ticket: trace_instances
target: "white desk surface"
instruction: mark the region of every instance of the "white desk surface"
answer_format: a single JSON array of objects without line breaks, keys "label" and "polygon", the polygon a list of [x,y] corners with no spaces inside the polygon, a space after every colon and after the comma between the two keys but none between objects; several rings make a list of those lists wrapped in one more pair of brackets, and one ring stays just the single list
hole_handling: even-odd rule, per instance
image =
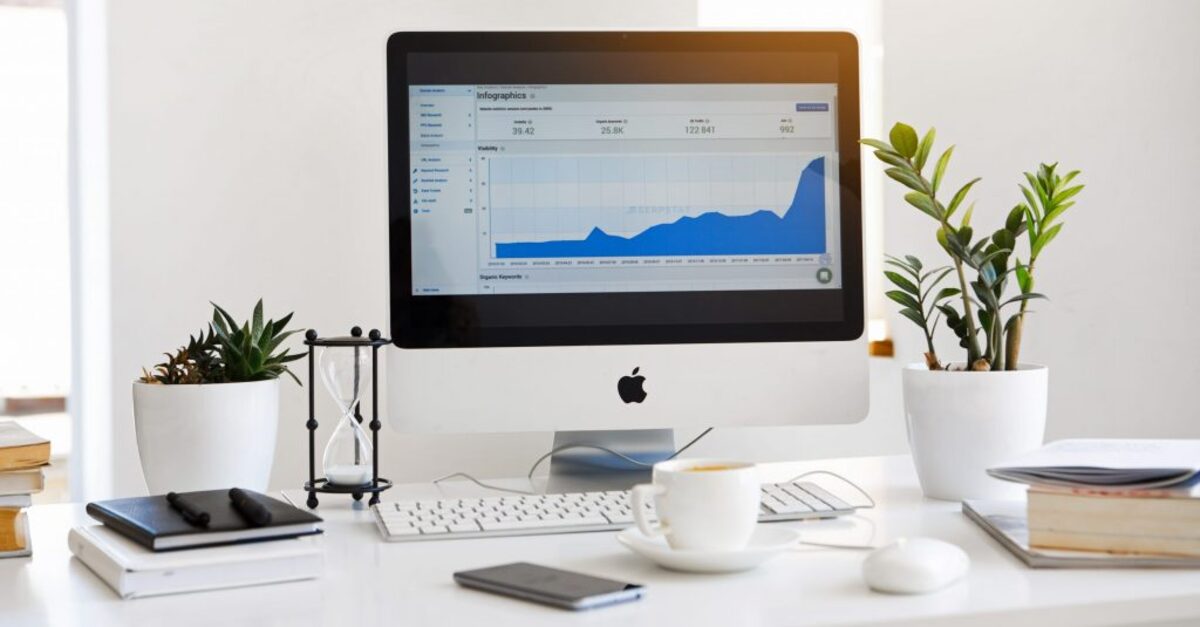
[{"label": "white desk surface", "polygon": [[[0,560],[0,625],[168,626],[277,626],[520,625],[722,626],[847,624],[978,625],[1056,625],[1156,623],[1200,624],[1200,571],[1110,570],[1029,570],[962,515],[957,504],[922,499],[909,457],[882,457],[764,465],[766,480],[783,481],[805,469],[824,468],[844,473],[871,491],[880,506],[853,519],[794,523],[809,539],[843,543],[884,542],[903,536],[931,536],[959,544],[973,560],[967,581],[927,596],[893,596],[869,592],[860,580],[863,552],[806,548],[779,557],[757,570],[733,575],[694,575],[664,571],[623,549],[612,532],[508,538],[400,543],[382,543],[369,511],[348,507],[349,499],[324,495],[326,571],[320,580],[122,601],[68,553],[65,536],[72,525],[92,523],[78,504],[37,506],[29,512],[34,539],[34,558]],[[451,581],[452,572],[520,560],[646,584],[648,594],[643,601],[576,614],[461,588]],[[399,486],[386,495],[389,499],[438,495],[438,487],[423,485]],[[486,493],[466,484],[442,485],[444,496]]]}]

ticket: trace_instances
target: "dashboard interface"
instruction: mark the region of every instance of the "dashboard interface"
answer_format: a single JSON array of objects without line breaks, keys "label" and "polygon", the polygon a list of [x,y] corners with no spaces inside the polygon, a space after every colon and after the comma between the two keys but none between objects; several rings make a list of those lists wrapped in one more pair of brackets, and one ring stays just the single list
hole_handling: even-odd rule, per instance
[{"label": "dashboard interface", "polygon": [[429,348],[823,341],[856,340],[864,330],[857,40],[849,33],[759,32],[613,32],[400,32],[389,37],[387,51],[387,124],[390,314],[393,341],[401,348]]},{"label": "dashboard interface", "polygon": [[456,295],[775,290],[834,290],[842,288],[837,83],[802,83],[476,84],[414,84],[407,86],[411,231],[411,289],[413,296]]}]

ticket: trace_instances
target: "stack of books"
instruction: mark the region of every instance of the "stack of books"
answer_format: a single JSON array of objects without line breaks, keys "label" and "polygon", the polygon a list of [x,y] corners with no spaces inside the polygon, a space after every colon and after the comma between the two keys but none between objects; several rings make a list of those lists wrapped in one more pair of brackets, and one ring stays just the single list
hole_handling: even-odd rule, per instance
[{"label": "stack of books", "polygon": [[102,524],[76,527],[69,533],[68,544],[72,553],[123,598],[132,598],[317,578],[323,569],[323,551],[315,536],[321,533],[320,517],[276,499],[247,490],[212,490],[88,503],[87,513]]},{"label": "stack of books", "polygon": [[[1065,557],[1098,557],[1150,558],[1154,565],[1200,565],[1200,440],[1100,440],[1062,440],[988,471],[992,476],[1029,485],[1025,517],[1026,550],[1070,552]],[[963,510],[978,521],[982,512],[996,510],[994,505],[967,501]]]},{"label": "stack of books", "polygon": [[13,421],[2,421],[0,425],[0,558],[29,556],[32,552],[32,546],[25,509],[31,505],[31,495],[43,490],[45,479],[43,467],[50,462],[50,442],[28,431]]}]

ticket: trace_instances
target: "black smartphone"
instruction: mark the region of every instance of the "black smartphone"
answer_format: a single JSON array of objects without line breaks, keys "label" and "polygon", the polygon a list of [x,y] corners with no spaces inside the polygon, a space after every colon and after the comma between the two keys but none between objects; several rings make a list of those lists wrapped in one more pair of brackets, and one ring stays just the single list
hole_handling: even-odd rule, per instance
[{"label": "black smartphone", "polygon": [[454,573],[454,580],[462,586],[573,610],[585,610],[640,599],[645,592],[641,585],[616,581],[523,562],[518,562],[499,566]]}]

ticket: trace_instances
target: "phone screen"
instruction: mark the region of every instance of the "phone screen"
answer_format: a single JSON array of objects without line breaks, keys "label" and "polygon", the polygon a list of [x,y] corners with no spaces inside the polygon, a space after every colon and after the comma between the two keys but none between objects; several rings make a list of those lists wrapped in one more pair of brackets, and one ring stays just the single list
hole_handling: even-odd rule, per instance
[{"label": "phone screen", "polygon": [[642,586],[547,567],[529,563],[520,562],[504,565],[456,573],[453,578],[462,585],[572,609],[583,609],[638,599],[643,593]]}]

